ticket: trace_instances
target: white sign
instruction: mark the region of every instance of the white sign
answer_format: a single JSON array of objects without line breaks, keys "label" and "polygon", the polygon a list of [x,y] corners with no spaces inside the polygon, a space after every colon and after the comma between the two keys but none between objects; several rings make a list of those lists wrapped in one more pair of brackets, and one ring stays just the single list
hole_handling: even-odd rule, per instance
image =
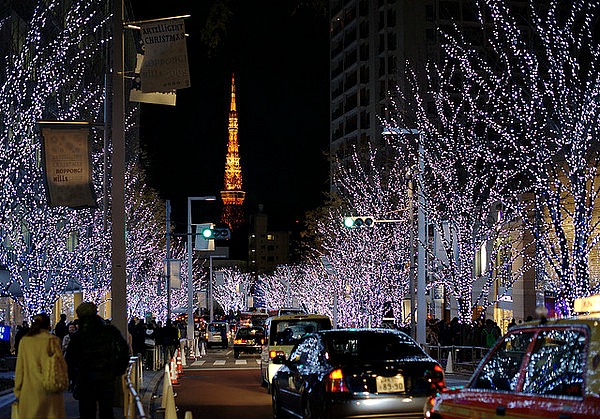
[{"label": "white sign", "polygon": [[190,87],[190,77],[185,36],[185,28],[183,18],[142,23],[141,28],[141,34],[144,51],[144,59],[140,71],[142,92],[170,92],[177,89]]},{"label": "white sign", "polygon": [[[170,262],[169,274],[170,286],[171,289],[181,289],[181,260],[177,260],[171,259]],[[167,277],[167,270],[166,259],[164,262],[164,276]]]},{"label": "white sign", "polygon": [[136,76],[133,80],[132,84],[132,88],[130,91],[130,96],[129,100],[133,102],[138,102],[154,104],[159,104],[172,106],[176,106],[176,91],[174,90],[170,92],[156,92],[144,93],[141,89],[141,77],[139,76],[144,58],[144,54],[137,54],[137,63],[135,72]]}]

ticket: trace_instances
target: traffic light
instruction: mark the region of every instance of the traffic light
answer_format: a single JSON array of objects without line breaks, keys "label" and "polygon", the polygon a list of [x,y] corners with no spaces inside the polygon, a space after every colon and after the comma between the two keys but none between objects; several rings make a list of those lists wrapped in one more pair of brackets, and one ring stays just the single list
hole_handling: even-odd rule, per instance
[{"label": "traffic light", "polygon": [[215,225],[211,223],[204,223],[196,226],[195,243],[194,249],[202,251],[211,251],[215,249],[214,242],[211,238],[212,232],[211,232]]},{"label": "traffic light", "polygon": [[374,227],[375,221],[374,217],[370,216],[350,216],[344,218],[344,225],[348,228],[373,227]]},{"label": "traffic light", "polygon": [[219,240],[226,240],[230,239],[230,232],[229,228],[223,227],[214,227],[214,224],[209,227],[205,228],[201,231],[203,237],[208,240],[214,239]]}]

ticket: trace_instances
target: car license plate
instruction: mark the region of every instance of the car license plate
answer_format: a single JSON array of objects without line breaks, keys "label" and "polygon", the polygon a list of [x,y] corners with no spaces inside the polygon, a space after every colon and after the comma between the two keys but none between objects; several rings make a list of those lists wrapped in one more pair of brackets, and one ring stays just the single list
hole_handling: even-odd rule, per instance
[{"label": "car license plate", "polygon": [[402,375],[395,375],[397,376],[389,377],[377,376],[376,381],[377,393],[388,393],[401,392],[405,391],[404,380]]}]

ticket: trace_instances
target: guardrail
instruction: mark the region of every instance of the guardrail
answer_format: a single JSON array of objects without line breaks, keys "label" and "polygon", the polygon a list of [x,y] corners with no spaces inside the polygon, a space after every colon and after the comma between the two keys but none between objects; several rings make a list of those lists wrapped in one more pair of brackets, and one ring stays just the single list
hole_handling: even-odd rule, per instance
[{"label": "guardrail", "polygon": [[140,388],[143,380],[143,362],[137,357],[131,357],[129,363],[126,373],[123,378],[123,404],[124,418],[129,419],[146,419],[150,417],[145,413],[142,401],[139,395]]},{"label": "guardrail", "polygon": [[[447,372],[463,373],[472,374],[479,363],[491,348],[475,346],[444,346],[424,345],[425,349],[430,356],[435,359],[444,367]],[[450,371],[447,370],[450,363]]]}]

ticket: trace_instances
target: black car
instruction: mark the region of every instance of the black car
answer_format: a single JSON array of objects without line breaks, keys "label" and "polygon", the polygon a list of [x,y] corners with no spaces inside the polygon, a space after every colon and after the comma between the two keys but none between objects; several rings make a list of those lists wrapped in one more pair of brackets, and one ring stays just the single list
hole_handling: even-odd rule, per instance
[{"label": "black car", "polygon": [[261,327],[253,326],[251,327],[243,327],[239,328],[234,339],[233,351],[235,359],[239,358],[240,353],[260,353],[261,351],[264,340],[264,329]]},{"label": "black car", "polygon": [[275,418],[291,416],[306,418],[385,417],[422,418],[427,399],[445,387],[444,373],[440,365],[423,351],[415,341],[403,332],[387,329],[339,329],[308,334],[295,346],[287,360],[283,360],[284,365],[278,370],[273,379],[272,398],[273,414]]}]

